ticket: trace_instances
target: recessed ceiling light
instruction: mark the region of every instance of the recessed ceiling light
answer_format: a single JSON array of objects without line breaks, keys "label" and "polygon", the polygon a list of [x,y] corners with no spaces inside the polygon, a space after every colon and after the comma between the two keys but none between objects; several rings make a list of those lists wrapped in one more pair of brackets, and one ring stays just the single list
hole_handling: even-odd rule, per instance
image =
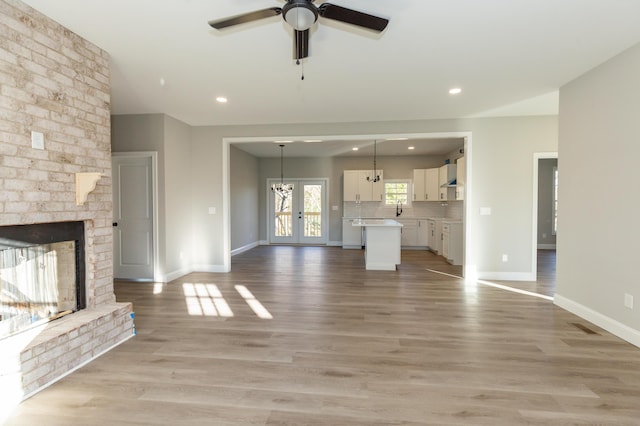
[{"label": "recessed ceiling light", "polygon": [[388,138],[385,140],[391,141],[395,141],[408,140],[408,138],[406,137],[397,137],[393,138]]},{"label": "recessed ceiling light", "polygon": [[408,150],[413,150],[416,148],[414,146],[410,146],[409,145]]},{"label": "recessed ceiling light", "polygon": [[462,90],[463,89],[455,87],[457,88],[453,88],[449,90],[449,94],[451,94],[453,95],[461,93]]},{"label": "recessed ceiling light", "polygon": [[352,151],[357,151],[360,149],[358,147],[354,147],[353,146]]},{"label": "recessed ceiling light", "polygon": [[166,82],[164,78],[160,78],[159,82],[160,86],[164,87],[166,83]]},{"label": "recessed ceiling light", "polygon": [[308,140],[304,140],[304,142],[309,143],[315,143],[322,142],[322,140],[318,139],[306,139]]},{"label": "recessed ceiling light", "polygon": [[278,144],[282,144],[293,143],[293,140],[275,140],[277,141],[273,141],[273,143]]},{"label": "recessed ceiling light", "polygon": [[216,101],[220,103],[227,103],[228,101],[228,99],[227,98],[222,96],[218,96],[217,98],[216,96]]}]

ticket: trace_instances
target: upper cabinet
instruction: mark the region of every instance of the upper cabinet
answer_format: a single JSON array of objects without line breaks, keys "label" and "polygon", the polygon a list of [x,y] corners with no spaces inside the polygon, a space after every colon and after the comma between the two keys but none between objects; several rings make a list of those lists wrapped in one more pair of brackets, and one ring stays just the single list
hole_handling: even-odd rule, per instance
[{"label": "upper cabinet", "polygon": [[465,172],[466,168],[465,157],[462,157],[457,160],[456,175],[456,200],[464,200],[466,177]]},{"label": "upper cabinet", "polygon": [[[344,170],[344,201],[353,201],[357,202],[368,201],[382,201],[384,194],[383,171],[378,169],[376,173],[370,170]],[[376,174],[381,178],[376,182],[372,182]]]},{"label": "upper cabinet", "polygon": [[439,168],[439,201],[455,200],[456,198],[455,190],[456,186],[455,184],[456,178],[456,164],[446,164]]},{"label": "upper cabinet", "polygon": [[413,201],[438,201],[439,195],[439,168],[432,168],[430,169],[414,169],[413,174]]}]

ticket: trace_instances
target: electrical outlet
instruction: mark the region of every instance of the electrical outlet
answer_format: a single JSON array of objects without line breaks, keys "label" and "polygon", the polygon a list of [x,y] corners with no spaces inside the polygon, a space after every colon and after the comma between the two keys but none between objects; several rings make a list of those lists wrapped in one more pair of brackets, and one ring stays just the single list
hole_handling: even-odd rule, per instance
[{"label": "electrical outlet", "polygon": [[507,254],[503,254],[502,257],[502,262],[508,262],[508,256]]},{"label": "electrical outlet", "polygon": [[624,301],[624,305],[626,308],[633,309],[634,307],[634,299],[633,295],[626,293],[625,292]]},{"label": "electrical outlet", "polygon": [[547,234],[545,233],[543,233],[542,236],[543,239],[546,239],[547,238]]}]

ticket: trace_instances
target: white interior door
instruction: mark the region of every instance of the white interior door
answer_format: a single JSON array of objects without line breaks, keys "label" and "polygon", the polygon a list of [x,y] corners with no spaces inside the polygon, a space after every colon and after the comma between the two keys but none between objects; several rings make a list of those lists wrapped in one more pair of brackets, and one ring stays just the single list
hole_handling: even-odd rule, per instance
[{"label": "white interior door", "polygon": [[269,212],[268,216],[270,235],[270,243],[291,244],[326,244],[328,239],[327,213],[326,180],[304,180],[288,180],[283,182],[292,186],[291,191],[273,191],[271,186],[281,181],[268,180]]},{"label": "white interior door", "polygon": [[154,280],[153,201],[153,166],[152,157],[144,154],[139,156],[131,155],[112,157],[112,166],[113,204],[114,278],[136,280]]}]

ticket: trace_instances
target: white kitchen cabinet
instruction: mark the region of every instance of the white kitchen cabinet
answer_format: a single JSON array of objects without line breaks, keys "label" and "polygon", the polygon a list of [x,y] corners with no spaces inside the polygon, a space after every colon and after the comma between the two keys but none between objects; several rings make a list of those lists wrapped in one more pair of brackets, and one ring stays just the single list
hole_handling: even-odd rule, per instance
[{"label": "white kitchen cabinet", "polygon": [[414,219],[395,219],[403,225],[401,232],[401,247],[413,247],[417,246],[417,221]]},{"label": "white kitchen cabinet", "polygon": [[456,180],[456,164],[446,164],[439,168],[439,201],[455,200],[455,186],[451,187],[447,185],[452,181]]},{"label": "white kitchen cabinet", "polygon": [[431,251],[437,254],[442,254],[442,218],[427,218],[428,228],[428,246]]},{"label": "white kitchen cabinet", "polygon": [[439,195],[439,168],[432,168],[430,169],[415,169],[413,172],[413,201],[438,201]]},{"label": "white kitchen cabinet", "polygon": [[344,170],[344,189],[343,200],[356,202],[369,201],[382,201],[384,192],[383,175],[383,171],[378,169],[377,174],[381,179],[377,182],[372,182],[375,175],[373,171],[359,170]]},{"label": "white kitchen cabinet", "polygon": [[342,245],[343,249],[361,249],[363,245],[362,236],[362,227],[353,226],[354,220],[359,221],[360,219],[353,219],[343,218],[342,237]]},{"label": "white kitchen cabinet", "polygon": [[455,200],[464,200],[465,187],[466,179],[465,170],[466,172],[465,165],[465,157],[462,157],[457,160],[456,171],[456,195]]},{"label": "white kitchen cabinet", "polygon": [[448,262],[454,265],[462,265],[462,247],[463,243],[462,230],[462,222],[457,222],[443,221],[442,228],[442,254]]},{"label": "white kitchen cabinet", "polygon": [[424,247],[428,247],[428,238],[429,232],[428,221],[424,219],[417,220],[416,243],[417,246],[422,248]]}]

